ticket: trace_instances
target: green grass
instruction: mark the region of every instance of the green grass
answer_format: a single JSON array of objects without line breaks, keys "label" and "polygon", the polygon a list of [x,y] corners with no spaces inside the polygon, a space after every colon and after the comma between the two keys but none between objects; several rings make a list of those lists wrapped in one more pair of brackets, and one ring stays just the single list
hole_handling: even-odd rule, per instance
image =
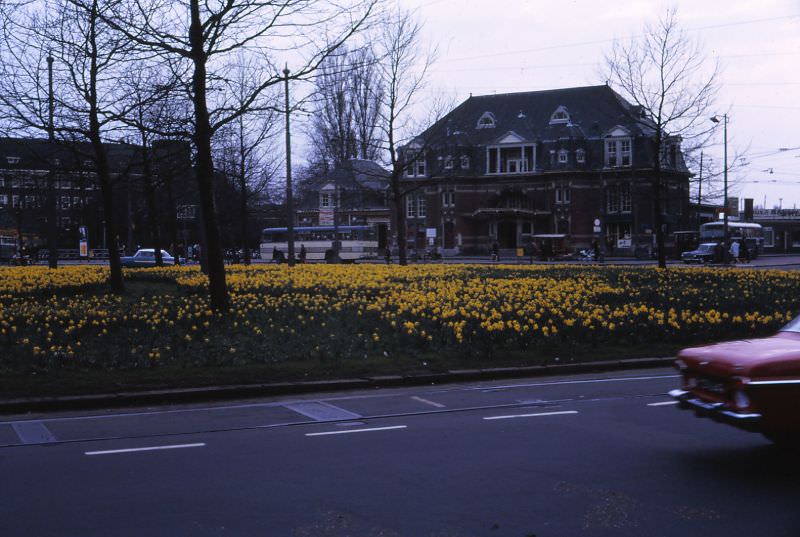
[{"label": "green grass", "polygon": [[213,386],[259,384],[360,378],[387,375],[416,375],[447,372],[451,370],[500,368],[577,363],[635,358],[675,356],[679,346],[665,344],[651,345],[635,348],[620,346],[555,348],[546,354],[515,352],[491,358],[467,357],[455,354],[426,353],[413,357],[407,356],[329,361],[289,361],[270,364],[258,364],[212,367],[177,367],[168,365],[146,369],[103,370],[99,369],[58,369],[34,372],[8,372],[0,377],[0,398],[82,395],[167,389],[197,388]]}]

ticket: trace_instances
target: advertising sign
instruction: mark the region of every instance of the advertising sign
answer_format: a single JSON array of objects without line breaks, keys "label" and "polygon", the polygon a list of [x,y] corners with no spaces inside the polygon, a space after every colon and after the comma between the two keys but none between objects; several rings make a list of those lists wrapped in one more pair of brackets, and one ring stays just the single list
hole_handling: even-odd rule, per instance
[{"label": "advertising sign", "polygon": [[85,226],[81,226],[77,229],[79,230],[79,256],[82,258],[88,258],[88,231]]},{"label": "advertising sign", "polygon": [[319,211],[319,226],[329,226],[334,225],[334,210],[331,208],[321,208]]}]

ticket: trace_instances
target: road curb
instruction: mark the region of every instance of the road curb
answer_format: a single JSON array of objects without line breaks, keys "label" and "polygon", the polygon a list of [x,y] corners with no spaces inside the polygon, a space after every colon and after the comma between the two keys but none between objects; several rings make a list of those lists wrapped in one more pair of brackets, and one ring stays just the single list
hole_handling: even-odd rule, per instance
[{"label": "road curb", "polygon": [[534,377],[648,368],[669,366],[673,363],[674,357],[647,358],[518,367],[452,370],[440,373],[427,373],[404,375],[383,375],[352,379],[217,386],[193,388],[120,392],[77,396],[64,396],[29,398],[0,399],[0,414],[14,414],[38,411],[69,410],[86,410],[117,407],[173,404],[272,396],[361,389],[454,383],[468,381]]}]

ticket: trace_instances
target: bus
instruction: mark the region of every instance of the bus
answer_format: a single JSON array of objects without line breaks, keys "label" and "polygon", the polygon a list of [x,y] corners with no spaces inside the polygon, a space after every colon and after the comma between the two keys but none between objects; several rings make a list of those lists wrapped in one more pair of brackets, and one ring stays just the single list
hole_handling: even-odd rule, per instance
[{"label": "bus", "polygon": [[18,250],[17,238],[13,236],[0,236],[0,261],[10,261],[16,254]]},{"label": "bus", "polygon": [[[326,261],[326,252],[334,250],[334,241],[338,241],[338,252],[341,259],[346,262],[352,262],[357,259],[375,258],[379,255],[378,233],[376,227],[372,225],[341,225],[337,227],[331,226],[300,226],[294,228],[295,258],[299,259],[301,246],[305,246],[307,261]],[[274,258],[276,250],[285,259],[288,252],[288,229],[285,227],[264,229],[262,233],[261,250],[261,258],[266,260]]]},{"label": "bus", "polygon": [[[759,254],[763,253],[763,230],[761,224],[749,222],[728,221],[728,233],[731,241],[746,241],[751,258],[756,258]],[[701,243],[712,242],[721,242],[724,238],[724,225],[723,221],[715,221],[702,224],[700,227],[700,235],[699,239]]]}]

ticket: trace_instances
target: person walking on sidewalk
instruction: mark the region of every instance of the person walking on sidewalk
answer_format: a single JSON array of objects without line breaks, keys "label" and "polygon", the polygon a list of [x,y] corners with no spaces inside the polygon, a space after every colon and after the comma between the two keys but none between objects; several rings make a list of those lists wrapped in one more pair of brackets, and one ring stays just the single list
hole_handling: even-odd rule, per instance
[{"label": "person walking on sidewalk", "polygon": [[735,264],[740,261],[739,257],[740,253],[740,245],[738,240],[734,240],[730,248],[730,252],[732,259],[732,263]]}]

